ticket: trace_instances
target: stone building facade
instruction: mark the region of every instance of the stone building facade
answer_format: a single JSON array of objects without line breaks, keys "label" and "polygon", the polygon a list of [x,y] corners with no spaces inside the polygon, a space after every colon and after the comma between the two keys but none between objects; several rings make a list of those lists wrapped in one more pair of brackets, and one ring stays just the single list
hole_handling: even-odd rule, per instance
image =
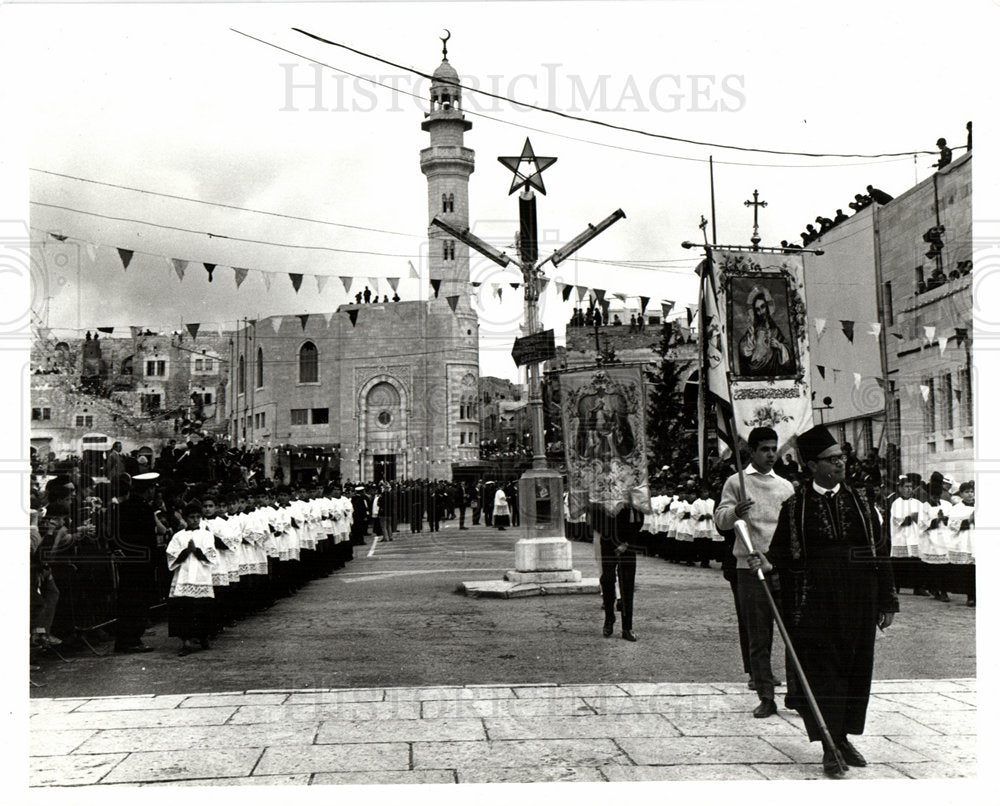
[{"label": "stone building facade", "polygon": [[228,365],[229,335],[221,334],[157,333],[143,331],[126,338],[87,333],[83,338],[61,339],[40,330],[33,339],[31,355],[31,404],[30,431],[31,445],[42,454],[56,453],[58,458],[80,452],[82,435],[97,431],[123,443],[124,452],[145,448],[157,452],[168,439],[182,440],[185,427],[217,434],[225,433],[226,423],[224,403]]},{"label": "stone building facade", "polygon": [[[920,472],[926,479],[933,470],[951,474],[958,480],[971,480],[974,466],[972,343],[973,334],[972,255],[972,156],[969,152],[879,209],[877,219],[879,264],[887,344],[894,427],[893,442],[899,445],[902,472]],[[935,249],[933,227],[940,227],[940,249]]]},{"label": "stone building facade", "polygon": [[[810,321],[825,320],[827,325],[821,336],[812,329],[812,370],[816,423],[823,421],[839,440],[851,442],[860,457],[874,451],[884,458],[894,453],[900,472],[918,472],[926,479],[934,469],[966,481],[972,477],[974,457],[972,347],[972,156],[969,152],[885,204],[874,203],[849,218],[809,245],[824,250],[824,255],[806,255],[805,286]],[[842,321],[853,322],[853,338],[845,337]]]},{"label": "stone building facade", "polygon": [[[234,335],[233,380],[227,399],[229,425],[236,445],[267,448],[266,470],[292,479],[322,471],[346,481],[416,478],[452,479],[454,473],[479,461],[480,425],[478,415],[479,373],[478,354],[479,324],[470,302],[468,247],[428,225],[430,286],[426,300],[342,305],[332,314],[263,318],[242,328]],[[472,124],[464,117],[458,75],[445,57],[435,72],[430,91],[430,109],[421,125],[430,137],[430,145],[420,152],[420,168],[427,178],[427,222],[439,214],[461,229],[469,227],[468,179],[474,169],[474,154],[462,141]]]}]

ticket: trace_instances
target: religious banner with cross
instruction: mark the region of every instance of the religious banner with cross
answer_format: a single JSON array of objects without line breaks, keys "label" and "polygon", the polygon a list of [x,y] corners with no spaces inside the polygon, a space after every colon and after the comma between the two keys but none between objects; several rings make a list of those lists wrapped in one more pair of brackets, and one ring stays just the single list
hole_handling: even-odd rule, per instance
[{"label": "religious banner with cross", "polygon": [[705,318],[703,336],[708,391],[722,408],[731,407],[738,437],[745,440],[753,427],[768,426],[778,433],[780,451],[798,434],[812,427],[810,360],[803,278],[803,258],[801,254],[777,254],[715,249],[704,266],[702,306]]},{"label": "religious banner with cross", "polygon": [[570,371],[559,373],[562,407],[562,420],[567,469],[567,489],[571,518],[581,518],[590,504],[600,504],[610,511],[616,511],[627,502],[644,512],[650,512],[646,454],[645,398],[641,365],[626,364]]}]

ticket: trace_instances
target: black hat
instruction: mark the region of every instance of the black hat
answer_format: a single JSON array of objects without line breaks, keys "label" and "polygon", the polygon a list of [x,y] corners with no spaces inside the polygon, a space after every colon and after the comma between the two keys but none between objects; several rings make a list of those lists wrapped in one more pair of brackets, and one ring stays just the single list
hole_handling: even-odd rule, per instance
[{"label": "black hat", "polygon": [[814,461],[827,449],[839,444],[824,426],[815,426],[797,437],[798,449],[803,462]]}]

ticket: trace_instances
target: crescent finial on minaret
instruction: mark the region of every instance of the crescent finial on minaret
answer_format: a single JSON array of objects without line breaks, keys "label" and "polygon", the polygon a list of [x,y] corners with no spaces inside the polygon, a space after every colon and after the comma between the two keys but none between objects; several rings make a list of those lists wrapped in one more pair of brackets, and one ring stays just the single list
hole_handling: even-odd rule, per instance
[{"label": "crescent finial on minaret", "polygon": [[445,31],[447,35],[443,37],[438,37],[441,39],[443,46],[443,60],[447,62],[447,41],[450,39],[451,35],[450,31],[445,27]]}]

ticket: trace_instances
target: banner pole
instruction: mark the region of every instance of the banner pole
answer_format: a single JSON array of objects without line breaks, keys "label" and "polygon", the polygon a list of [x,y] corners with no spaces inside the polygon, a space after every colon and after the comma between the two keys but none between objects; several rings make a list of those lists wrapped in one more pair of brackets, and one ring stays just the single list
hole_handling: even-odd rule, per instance
[{"label": "banner pole", "polygon": [[[819,727],[824,745],[835,757],[841,772],[847,772],[847,766],[839,749],[836,745],[821,713],[789,635],[762,569],[757,568],[757,577],[763,588],[771,608],[774,619],[784,642],[798,679],[801,684],[810,709]],[[745,521],[741,520],[736,521],[734,528],[750,554],[756,554],[750,540]]]}]

